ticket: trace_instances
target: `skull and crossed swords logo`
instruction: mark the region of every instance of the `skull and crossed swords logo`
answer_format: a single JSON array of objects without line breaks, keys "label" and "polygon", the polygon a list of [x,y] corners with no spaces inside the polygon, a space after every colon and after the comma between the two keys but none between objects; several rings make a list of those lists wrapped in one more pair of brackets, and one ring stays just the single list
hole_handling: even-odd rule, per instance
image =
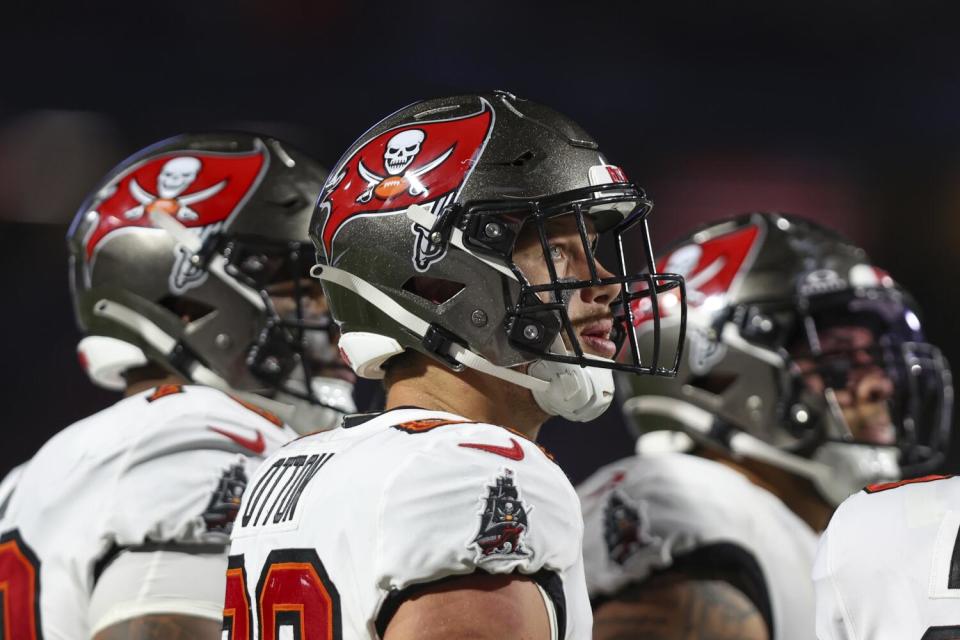
[{"label": "skull and crossed swords logo", "polygon": [[426,135],[422,129],[409,129],[396,134],[387,142],[383,157],[385,170],[390,175],[382,176],[370,170],[361,160],[358,165],[358,171],[367,184],[366,189],[356,198],[356,202],[366,204],[375,196],[379,199],[384,200],[396,196],[405,191],[411,196],[418,197],[428,192],[426,188],[418,179],[438,167],[450,156],[454,149],[454,144],[435,159],[420,167],[408,170],[420,152]]},{"label": "skull and crossed swords logo", "polygon": [[159,211],[174,216],[182,221],[196,221],[199,217],[190,205],[209,199],[221,191],[227,183],[226,179],[201,191],[181,196],[193,184],[200,172],[202,164],[196,157],[180,156],[167,161],[162,168],[157,178],[156,187],[157,195],[151,194],[139,184],[134,177],[129,183],[130,193],[139,205],[126,211],[123,216],[129,220],[136,220],[154,211]]}]

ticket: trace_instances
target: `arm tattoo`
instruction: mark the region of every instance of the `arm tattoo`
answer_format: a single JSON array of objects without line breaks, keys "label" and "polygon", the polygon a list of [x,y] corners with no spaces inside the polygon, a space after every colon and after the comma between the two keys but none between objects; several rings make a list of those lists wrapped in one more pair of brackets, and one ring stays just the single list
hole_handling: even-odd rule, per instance
[{"label": "arm tattoo", "polygon": [[221,632],[221,623],[208,619],[184,615],[149,615],[138,618],[117,623],[97,633],[92,640],[219,640]]},{"label": "arm tattoo", "polygon": [[720,580],[691,579],[680,574],[665,573],[654,577],[641,585],[628,588],[615,599],[599,606],[595,612],[594,640],[766,640],[770,637],[763,617],[750,600],[740,591],[727,582]]}]

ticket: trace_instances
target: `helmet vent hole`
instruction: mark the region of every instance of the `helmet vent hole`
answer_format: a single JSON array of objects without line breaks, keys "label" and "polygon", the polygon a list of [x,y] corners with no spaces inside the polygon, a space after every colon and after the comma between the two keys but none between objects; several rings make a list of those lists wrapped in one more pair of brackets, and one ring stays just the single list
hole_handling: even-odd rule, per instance
[{"label": "helmet vent hole", "polygon": [[737,375],[732,373],[711,373],[706,375],[693,377],[688,383],[689,385],[715,395],[719,395],[725,392],[737,379]]},{"label": "helmet vent hole", "polygon": [[296,189],[289,185],[279,185],[267,197],[271,202],[285,209],[292,209],[300,206],[305,203],[301,195]]},{"label": "helmet vent hole", "polygon": [[216,310],[213,306],[191,298],[172,296],[167,296],[159,301],[159,305],[165,308],[179,317],[186,323],[193,322],[198,320],[212,313]]},{"label": "helmet vent hole", "polygon": [[428,117],[455,110],[461,108],[462,105],[456,104],[458,105],[447,105],[438,107],[433,109],[429,109],[418,113],[413,116],[413,120],[421,120]]},{"label": "helmet vent hole", "polygon": [[402,289],[432,303],[437,305],[442,304],[451,299],[463,289],[465,285],[461,283],[444,279],[420,276],[415,276],[408,279],[404,284]]},{"label": "helmet vent hole", "polygon": [[514,166],[520,167],[534,158],[534,154],[532,150],[527,150],[521,154],[509,164]]}]

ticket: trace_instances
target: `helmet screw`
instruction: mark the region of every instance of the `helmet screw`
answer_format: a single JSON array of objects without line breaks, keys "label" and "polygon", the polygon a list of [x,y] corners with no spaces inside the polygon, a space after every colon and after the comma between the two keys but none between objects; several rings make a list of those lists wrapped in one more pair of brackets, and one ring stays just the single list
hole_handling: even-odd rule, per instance
[{"label": "helmet screw", "polygon": [[755,315],[751,320],[752,326],[763,333],[769,333],[774,329],[773,323],[768,317],[761,315]]},{"label": "helmet screw", "polygon": [[278,374],[281,370],[280,361],[274,356],[269,356],[264,359],[262,367],[266,373],[270,374]]},{"label": "helmet screw", "polygon": [[201,263],[201,259],[199,255],[195,254],[193,254],[190,258],[190,263],[198,267]]},{"label": "helmet screw", "polygon": [[474,326],[478,327],[482,327],[486,325],[488,321],[487,314],[481,309],[477,309],[472,312],[471,317],[471,321]]},{"label": "helmet screw", "polygon": [[799,424],[806,424],[810,418],[808,411],[802,404],[795,404],[791,409],[792,419]]},{"label": "helmet screw", "polygon": [[440,244],[443,238],[440,232],[431,233],[429,238],[431,243],[436,244]]},{"label": "helmet screw", "polygon": [[489,222],[484,227],[484,235],[489,238],[495,239],[501,237],[503,233],[502,227],[499,223]]},{"label": "helmet screw", "polygon": [[224,350],[229,348],[232,344],[232,340],[228,334],[224,333],[219,333],[215,338],[214,342],[216,347]]},{"label": "helmet screw", "polygon": [[265,259],[263,259],[259,256],[248,256],[243,262],[241,268],[244,271],[248,273],[256,273],[262,271],[265,265]]},{"label": "helmet screw", "polygon": [[540,336],[540,331],[538,327],[532,324],[529,324],[524,327],[523,332],[523,336],[528,340],[532,341],[537,340]]}]

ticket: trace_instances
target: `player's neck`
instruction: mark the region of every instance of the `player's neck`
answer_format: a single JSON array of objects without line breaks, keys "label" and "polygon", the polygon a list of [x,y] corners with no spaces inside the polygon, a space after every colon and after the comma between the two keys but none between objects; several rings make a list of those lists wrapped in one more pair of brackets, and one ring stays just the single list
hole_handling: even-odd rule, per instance
[{"label": "player's neck", "polygon": [[182,378],[175,375],[168,375],[170,376],[139,380],[128,384],[124,391],[124,396],[128,397],[155,387],[167,384],[184,384],[187,382]]},{"label": "player's neck", "polygon": [[825,529],[834,509],[821,498],[813,485],[807,480],[784,470],[761,462],[748,459],[735,460],[719,455],[707,455],[712,459],[740,473],[754,484],[763,488],[776,496],[792,511],[815,531],[820,532]]},{"label": "player's neck", "polygon": [[548,417],[539,407],[528,390],[476,371],[469,369],[456,373],[423,357],[392,381],[387,394],[386,409],[404,406],[415,406],[430,410],[454,413],[478,422],[483,422],[512,428],[535,440],[540,428]]}]

